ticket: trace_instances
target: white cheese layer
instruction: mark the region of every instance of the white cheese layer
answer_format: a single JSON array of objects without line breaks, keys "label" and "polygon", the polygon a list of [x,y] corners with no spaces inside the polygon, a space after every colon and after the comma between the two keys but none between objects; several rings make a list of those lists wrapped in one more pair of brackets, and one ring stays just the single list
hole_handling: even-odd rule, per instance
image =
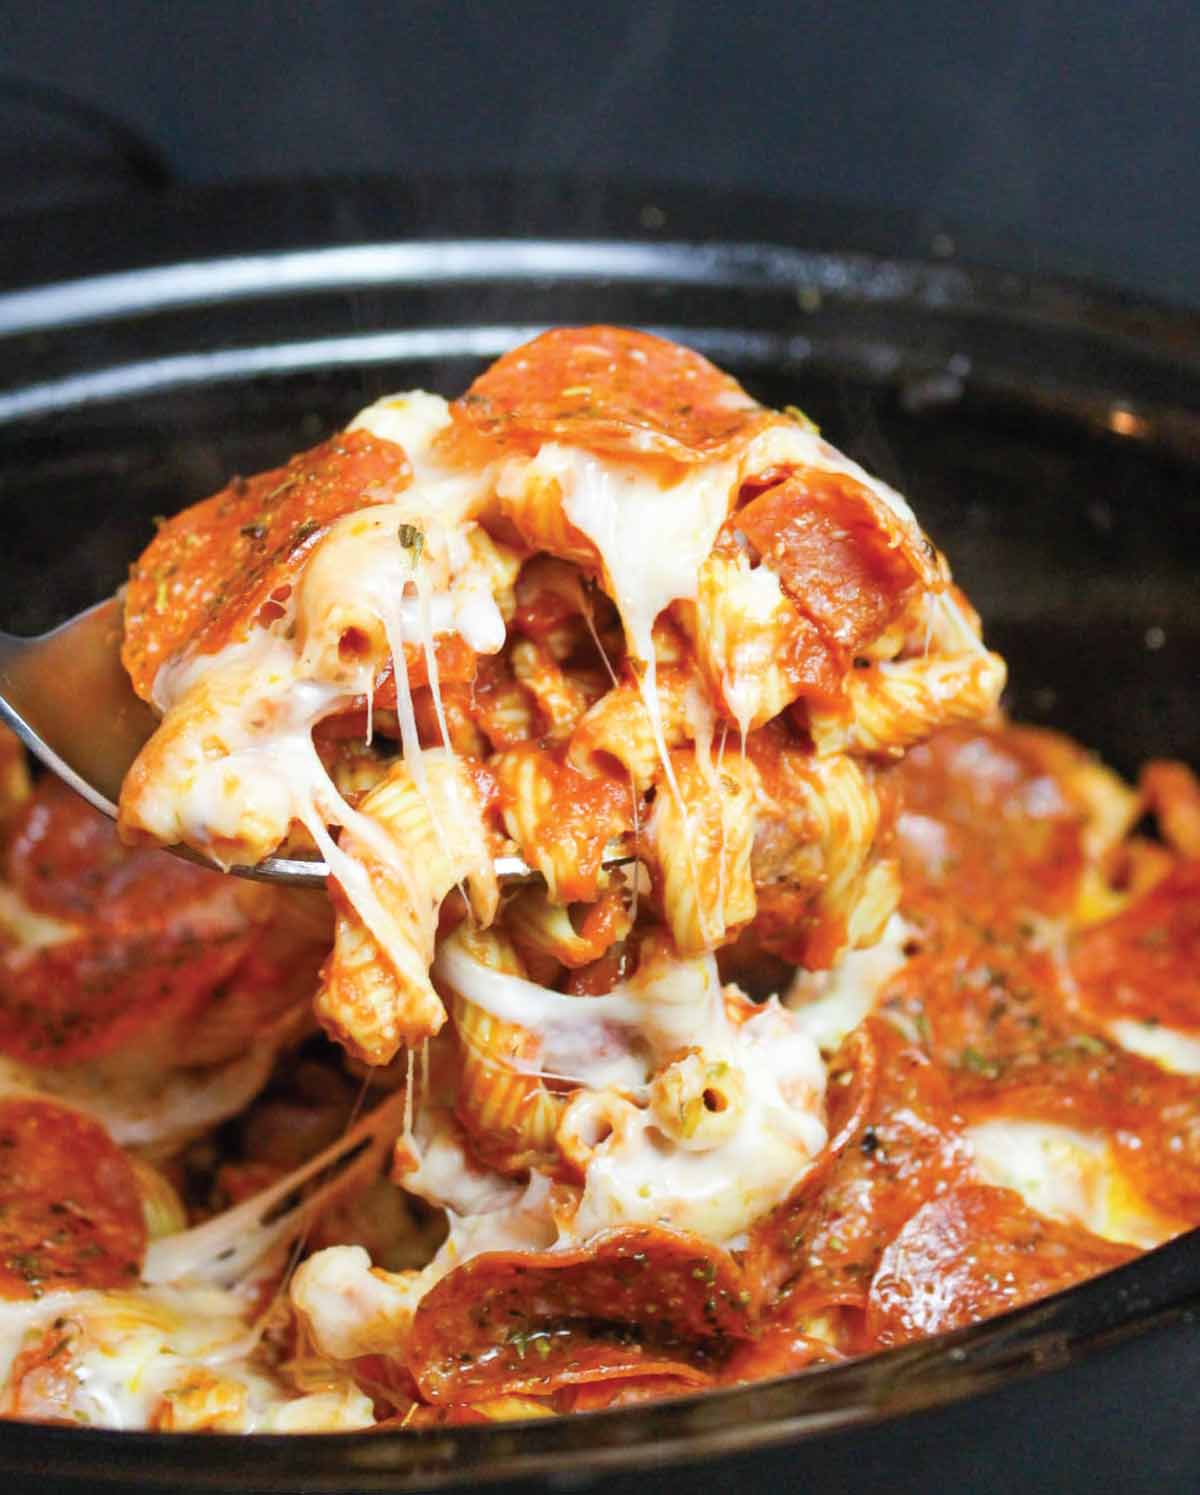
[{"label": "white cheese layer", "polygon": [[798,969],[783,1000],[800,1030],[814,1042],[823,1054],[831,1054],[851,1031],[874,1010],[881,987],[905,965],[904,947],[915,932],[898,912],[891,916],[878,943],[865,948],[847,951],[831,970],[816,973]]},{"label": "white cheese layer", "polygon": [[[374,1420],[371,1402],[346,1378],[330,1370],[328,1388],[309,1396],[297,1395],[254,1354],[259,1338],[248,1325],[246,1305],[237,1295],[212,1288],[159,1288],[125,1292],[54,1293],[34,1302],[0,1302],[0,1405],[10,1403],[15,1417],[69,1419],[85,1425],[121,1430],[142,1430],[161,1420],[174,1399],[208,1393],[225,1412],[224,1431],[333,1431],[370,1427]],[[34,1371],[13,1383],[13,1362],[23,1349],[53,1351],[51,1376],[44,1379]]]},{"label": "white cheese layer", "polygon": [[[453,936],[442,945],[434,970],[441,979],[491,1015],[531,1031],[540,1041],[536,1070],[569,1079],[586,1089],[568,1112],[572,1147],[584,1162],[584,1188],[574,1220],[562,1230],[560,1241],[574,1244],[619,1224],[659,1222],[729,1246],[740,1240],[751,1223],[792,1191],[824,1144],[824,1069],[816,1048],[791,1015],[773,1001],[739,1024],[730,1018],[713,958],[685,960],[665,952],[646,957],[636,976],[605,995],[581,998],[560,994],[480,965]],[[713,1071],[728,1117],[685,1136],[656,1108],[651,1081],[687,1050]]]},{"label": "white cheese layer", "polygon": [[1185,1229],[1186,1222],[1171,1220],[1143,1199],[1121,1165],[1108,1138],[1054,1123],[1005,1117],[973,1125],[967,1133],[976,1166],[985,1183],[1014,1190],[1038,1213],[1080,1226],[1104,1238],[1149,1249]]},{"label": "white cheese layer", "polygon": [[264,1033],[240,1055],[225,1063],[195,1068],[166,1068],[156,1059],[142,1063],[137,1056],[116,1054],[91,1063],[56,1067],[34,1067],[0,1055],[0,1094],[37,1093],[80,1109],[100,1120],[118,1144],[163,1155],[242,1110],[266,1084],[284,1033],[282,1023],[275,1032]]},{"label": "white cheese layer", "polygon": [[1111,1020],[1107,1025],[1107,1031],[1114,1041],[1129,1052],[1150,1060],[1170,1072],[1183,1075],[1200,1075],[1200,1035],[1183,1031],[1160,1024],[1153,1024],[1129,1018]]}]

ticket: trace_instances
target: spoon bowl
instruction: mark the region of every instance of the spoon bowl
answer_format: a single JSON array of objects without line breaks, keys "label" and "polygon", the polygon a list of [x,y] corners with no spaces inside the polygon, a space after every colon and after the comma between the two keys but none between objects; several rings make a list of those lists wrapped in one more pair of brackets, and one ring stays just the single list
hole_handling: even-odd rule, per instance
[{"label": "spoon bowl", "polygon": [[[0,632],[0,716],[42,763],[102,813],[115,820],[120,788],[129,767],[158,724],[157,715],[134,692],[120,659],[122,619],[120,598],[112,596],[44,634],[26,639]],[[271,857],[256,865],[225,868],[236,876],[315,887],[324,883],[328,871],[323,861]],[[194,862],[216,865],[188,847],[175,846],[168,849]]]},{"label": "spoon bowl", "polygon": [[[0,631],[0,717],[40,761],[104,815],[116,820],[121,785],[136,756],[157,727],[159,718],[134,692],[121,661],[122,605],[120,597],[110,597],[41,635],[26,639]],[[307,887],[322,887],[329,873],[325,862],[317,858],[268,857],[256,864],[222,867],[191,848],[181,844],[164,848],[190,861],[248,879]],[[498,879],[507,884],[536,881],[538,876],[520,856],[495,857],[493,864]],[[618,867],[634,859],[617,853],[605,859],[605,867]]]}]

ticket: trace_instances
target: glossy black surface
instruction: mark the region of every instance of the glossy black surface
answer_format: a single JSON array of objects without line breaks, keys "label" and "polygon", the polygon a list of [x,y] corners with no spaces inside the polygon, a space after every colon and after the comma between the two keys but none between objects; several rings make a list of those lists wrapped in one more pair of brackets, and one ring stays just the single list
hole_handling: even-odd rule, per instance
[{"label": "glossy black surface", "polygon": [[[903,224],[837,223],[824,211],[737,202],[743,243],[715,243],[703,200],[675,198],[664,206],[673,242],[649,240],[637,193],[548,186],[524,225],[555,237],[511,242],[517,191],[495,183],[482,190],[390,189],[371,203],[363,187],[323,188],[312,198],[206,194],[134,223],[81,238],[74,268],[113,272],[123,263],[169,268],[37,292],[9,254],[9,281],[27,289],[0,299],[0,627],[36,632],[110,591],[151,531],[151,519],[314,441],[378,393],[415,384],[453,394],[488,357],[547,323],[606,320],[650,326],[704,349],[768,401],[801,404],[832,438],[908,494],[1011,661],[1015,713],[1069,729],[1127,771],[1156,751],[1199,759],[1200,345],[1197,319],[1090,288],[910,257]],[[1183,1416],[1170,1411],[1170,1389],[1183,1365],[1200,1375],[1200,1345],[1191,1319],[1200,1295],[1200,1238],[1187,1237],[1106,1279],[946,1340],[744,1391],[640,1410],[520,1427],[308,1440],[171,1439],[13,1426],[0,1430],[0,1471],[14,1481],[134,1482],[141,1489],[404,1489],[517,1477],[569,1489],[609,1471],[707,1459],[706,1483],[746,1476],[827,1488],[870,1468],[894,1490],[926,1488],[975,1467],[974,1489],[1001,1488],[1002,1461],[972,1466],[972,1448],[1002,1450],[997,1417],[1045,1488],[1087,1487],[1142,1425],[1156,1433],[1121,1488],[1200,1469]],[[1085,1465],[1038,1445],[1032,1429],[1053,1407],[1060,1436],[1084,1438]],[[1146,1409],[1128,1425],[1094,1426],[1082,1396]],[[240,258],[195,262],[223,237]],[[1166,1395],[1145,1400],[1156,1375]],[[787,1455],[748,1455],[786,1443]]]}]

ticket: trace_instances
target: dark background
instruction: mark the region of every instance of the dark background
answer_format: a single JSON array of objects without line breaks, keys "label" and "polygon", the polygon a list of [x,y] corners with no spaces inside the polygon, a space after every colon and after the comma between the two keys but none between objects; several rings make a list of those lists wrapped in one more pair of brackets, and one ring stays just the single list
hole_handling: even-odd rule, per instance
[{"label": "dark background", "polygon": [[562,170],[720,187],[735,185],[910,214],[927,243],[951,253],[958,228],[979,231],[1026,266],[1072,270],[1175,300],[1200,300],[1200,86],[1200,7],[1195,0],[1009,0],[1002,5],[934,0],[740,4],[705,0],[492,0],[109,0],[90,6],[75,0],[2,1],[0,33],[0,213],[99,196],[155,176],[152,161],[120,162],[96,119],[66,122],[53,96],[32,94],[28,84],[52,85],[123,120],[156,148],[169,178],[186,184],[313,174]]}]

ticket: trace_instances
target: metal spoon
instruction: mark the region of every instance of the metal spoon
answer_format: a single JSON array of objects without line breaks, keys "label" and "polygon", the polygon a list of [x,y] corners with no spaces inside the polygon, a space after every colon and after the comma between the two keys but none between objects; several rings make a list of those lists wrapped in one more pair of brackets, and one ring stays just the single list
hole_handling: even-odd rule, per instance
[{"label": "metal spoon", "polygon": [[[129,767],[159,722],[155,714],[134,692],[120,660],[122,617],[120,600],[113,597],[81,613],[49,632],[29,639],[0,632],[0,718],[10,726],[37,758],[104,814],[115,820],[121,784]],[[254,866],[237,866],[226,869],[237,876],[312,887],[322,884],[329,872],[323,860],[269,857]],[[518,856],[496,858],[496,874],[507,882],[536,880],[537,874]],[[208,867],[216,864],[181,844],[166,849]]]}]

